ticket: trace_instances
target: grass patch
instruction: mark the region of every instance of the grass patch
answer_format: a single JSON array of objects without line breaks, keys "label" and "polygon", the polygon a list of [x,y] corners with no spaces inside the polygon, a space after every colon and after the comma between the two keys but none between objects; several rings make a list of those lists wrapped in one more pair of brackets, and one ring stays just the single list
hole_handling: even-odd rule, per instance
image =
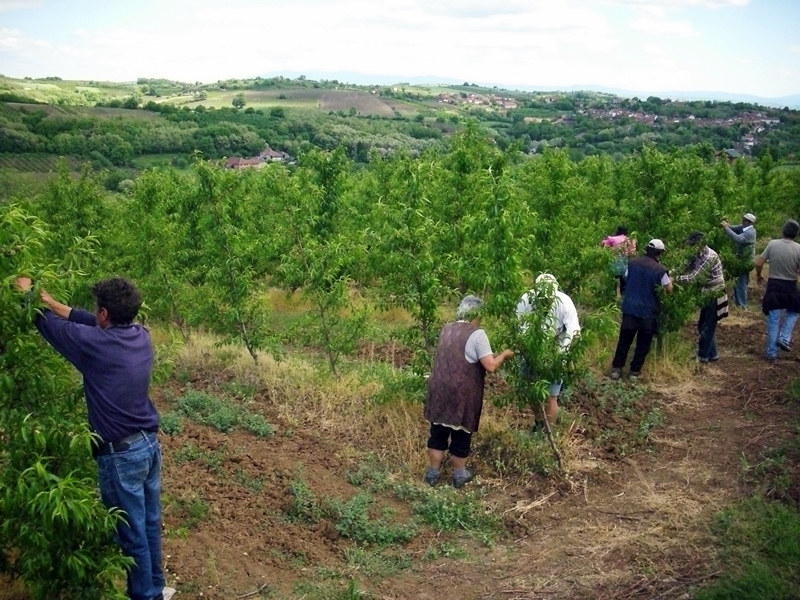
[{"label": "grass patch", "polygon": [[299,475],[290,485],[290,493],[293,499],[286,512],[289,519],[294,522],[306,524],[316,524],[323,516],[323,510],[317,498]]},{"label": "grass patch", "polygon": [[702,600],[794,599],[800,597],[800,514],[796,508],[756,496],[726,510],[717,516],[712,528],[721,548],[721,556],[727,568],[727,574],[698,592],[695,598]]},{"label": "grass patch", "polygon": [[360,492],[345,504],[335,500],[331,504],[331,508],[336,516],[336,529],[342,536],[364,544],[372,544],[385,545],[401,543],[406,543],[415,537],[418,533],[418,528],[413,522],[398,524],[392,522],[393,515],[391,510],[385,507],[379,516],[375,514],[376,501],[368,492]]},{"label": "grass patch", "polygon": [[411,566],[412,558],[406,554],[389,553],[385,548],[371,549],[356,545],[347,548],[344,552],[344,557],[349,567],[370,578],[386,578],[397,574]]},{"label": "grass patch", "polygon": [[362,591],[361,591],[355,579],[350,579],[346,582],[330,582],[320,583],[309,581],[301,581],[296,584],[294,590],[295,597],[307,600],[369,600],[374,597]]},{"label": "grass patch", "polygon": [[[210,426],[223,433],[227,433],[237,427],[244,429],[259,437],[268,437],[274,435],[274,428],[263,415],[249,412],[242,406],[235,403],[231,400],[226,400],[200,390],[189,389],[184,394],[176,400],[179,413],[184,416],[193,420],[197,423]],[[246,389],[251,389],[252,385],[248,385]]]},{"label": "grass patch", "polygon": [[179,527],[173,533],[173,537],[185,537],[189,530],[195,528],[207,518],[211,512],[209,504],[200,496],[194,494],[187,498],[165,501],[165,508],[174,514],[179,522]]},{"label": "grass patch", "polygon": [[464,559],[469,556],[468,552],[461,546],[451,541],[444,541],[434,543],[426,550],[422,557],[423,561],[431,561],[443,558],[456,559]]},{"label": "grass patch", "polygon": [[203,464],[212,472],[220,475],[225,458],[225,452],[224,447],[216,451],[212,451],[197,447],[192,442],[186,442],[179,449],[172,453],[173,460],[178,464],[197,461]]},{"label": "grass patch", "polygon": [[610,454],[618,456],[624,456],[648,448],[650,433],[664,422],[664,415],[660,408],[659,395],[650,391],[648,387],[638,382],[614,381],[590,374],[575,385],[570,396],[570,407],[582,415],[581,419],[585,437],[593,441],[595,445]]},{"label": "grass patch", "polygon": [[477,536],[485,543],[490,543],[502,530],[502,519],[483,500],[483,496],[480,490],[463,491],[446,486],[432,488],[419,485],[406,483],[396,485],[393,490],[398,499],[411,501],[413,513],[438,531],[455,531],[462,530]]},{"label": "grass patch", "polygon": [[345,479],[352,485],[364,488],[372,492],[379,492],[388,488],[391,484],[390,477],[390,473],[386,467],[382,466],[374,456],[369,456],[357,466],[354,471],[348,471],[345,475]]},{"label": "grass patch", "polygon": [[201,391],[190,389],[177,400],[178,407],[181,413],[201,424],[208,425],[224,433],[229,432],[239,421],[239,410],[211,394]]},{"label": "grass patch", "polygon": [[507,426],[503,423],[487,423],[475,438],[473,455],[485,463],[500,476],[506,478],[526,478],[533,474],[548,476],[557,471],[557,464],[545,435],[533,434],[529,429],[523,430]]},{"label": "grass patch", "polygon": [[237,482],[249,492],[255,494],[260,493],[264,488],[266,480],[264,477],[251,477],[242,469],[235,470],[235,478]]},{"label": "grass patch", "polygon": [[744,464],[745,476],[750,479],[752,484],[761,488],[767,497],[784,501],[800,508],[800,470],[797,466],[800,462],[800,426],[795,426],[793,435],[787,439],[778,447],[764,453],[762,461],[754,465]]},{"label": "grass patch", "polygon": [[169,435],[176,435],[181,433],[183,428],[183,418],[179,413],[173,412],[161,414],[160,421],[160,427],[163,432]]},{"label": "grass patch", "polygon": [[[370,456],[359,464],[355,470],[346,474],[347,482],[374,493],[388,490],[399,500],[411,503],[413,515],[440,531],[454,531],[461,530],[476,534],[483,539],[487,540],[492,538],[502,530],[502,520],[483,500],[483,496],[480,490],[457,490],[448,486],[440,486],[433,488],[406,481],[393,480],[389,471],[378,462],[374,457]],[[369,502],[370,495],[363,492],[350,501],[351,511],[364,513]]]},{"label": "grass patch", "polygon": [[269,424],[264,416],[260,414],[246,414],[242,421],[244,428],[258,437],[269,437],[273,435],[275,431],[273,426]]}]

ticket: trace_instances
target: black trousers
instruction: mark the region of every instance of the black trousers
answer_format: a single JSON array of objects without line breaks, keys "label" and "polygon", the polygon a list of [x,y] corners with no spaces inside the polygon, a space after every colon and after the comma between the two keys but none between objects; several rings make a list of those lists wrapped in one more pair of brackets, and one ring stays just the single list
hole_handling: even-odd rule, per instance
[{"label": "black trousers", "polygon": [[615,354],[611,366],[616,369],[622,369],[626,363],[630,347],[636,338],[636,345],[630,367],[631,372],[640,372],[651,347],[652,341],[658,330],[656,319],[644,319],[627,314],[623,314],[619,337]]}]

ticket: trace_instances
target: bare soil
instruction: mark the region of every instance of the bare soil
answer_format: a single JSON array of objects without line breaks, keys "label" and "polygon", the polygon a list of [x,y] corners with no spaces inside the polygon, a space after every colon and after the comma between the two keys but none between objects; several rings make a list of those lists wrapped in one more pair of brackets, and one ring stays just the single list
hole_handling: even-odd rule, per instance
[{"label": "bare soil", "polygon": [[320,108],[325,111],[338,110],[349,111],[351,107],[356,109],[358,113],[364,115],[393,116],[394,110],[380,97],[367,92],[338,90],[327,90],[322,96]]}]

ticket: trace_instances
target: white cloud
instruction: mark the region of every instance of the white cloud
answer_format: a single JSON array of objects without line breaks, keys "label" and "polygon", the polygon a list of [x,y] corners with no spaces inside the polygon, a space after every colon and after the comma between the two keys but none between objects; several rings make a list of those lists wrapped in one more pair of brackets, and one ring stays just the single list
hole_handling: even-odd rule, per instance
[{"label": "white cloud", "polygon": [[643,49],[646,53],[656,56],[665,56],[669,53],[664,47],[658,44],[651,43],[644,46]]},{"label": "white cloud", "polygon": [[18,9],[26,9],[35,8],[43,5],[43,0],[0,0],[0,12],[6,12]]},{"label": "white cloud", "polygon": [[[687,7],[698,7],[715,9],[728,7],[747,6],[751,0],[601,0],[604,4],[651,8],[660,7],[670,9],[677,9]],[[584,0],[585,2],[594,3],[594,0]]]},{"label": "white cloud", "polygon": [[800,54],[800,46],[790,46],[789,50],[794,53],[796,53]]},{"label": "white cloud", "polygon": [[632,19],[629,24],[632,29],[651,35],[689,37],[697,37],[697,33],[690,22],[686,21],[673,21],[665,18],[661,19],[653,18],[646,16],[642,16]]},{"label": "white cloud", "polygon": [[665,57],[659,57],[651,60],[651,64],[659,67],[666,68],[674,68],[679,66],[678,62],[672,59]]},{"label": "white cloud", "polygon": [[11,51],[19,49],[22,45],[23,38],[21,32],[17,30],[5,28],[0,28],[0,50]]}]

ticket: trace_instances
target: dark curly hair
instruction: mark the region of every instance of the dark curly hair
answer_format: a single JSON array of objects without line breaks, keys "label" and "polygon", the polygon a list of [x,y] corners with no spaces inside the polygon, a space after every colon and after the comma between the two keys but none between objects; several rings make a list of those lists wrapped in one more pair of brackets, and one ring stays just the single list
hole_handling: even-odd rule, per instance
[{"label": "dark curly hair", "polygon": [[790,239],[795,239],[800,231],[800,226],[797,221],[790,219],[786,221],[783,227],[783,236]]},{"label": "dark curly hair", "polygon": [[91,291],[95,299],[98,308],[104,308],[107,312],[112,325],[129,325],[135,318],[142,304],[141,294],[131,281],[123,278],[113,278],[97,282],[92,287]]}]

